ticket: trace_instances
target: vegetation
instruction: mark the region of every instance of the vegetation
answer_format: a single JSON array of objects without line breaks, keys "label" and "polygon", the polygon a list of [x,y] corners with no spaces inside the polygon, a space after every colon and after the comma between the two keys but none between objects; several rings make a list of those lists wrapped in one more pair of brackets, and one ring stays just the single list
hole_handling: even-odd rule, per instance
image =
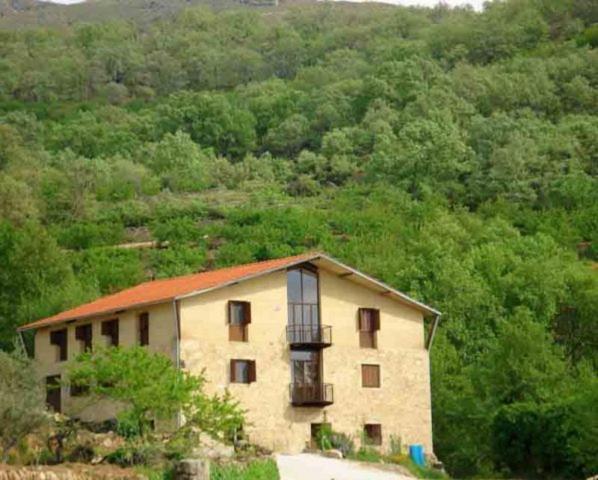
[{"label": "vegetation", "polygon": [[215,466],[211,468],[210,476],[211,480],[277,480],[280,478],[276,464],[273,460],[256,460],[251,462],[245,466],[230,465],[226,466]]},{"label": "vegetation", "polygon": [[[444,312],[431,355],[435,450],[453,476],[542,475],[578,478],[597,472],[592,442],[573,440],[591,437],[596,419],[594,405],[598,362],[596,315],[598,308],[598,199],[596,1],[509,0],[489,3],[483,13],[443,7],[420,9],[372,5],[317,4],[271,10],[189,8],[161,19],[139,22],[106,21],[0,31],[0,348],[11,350],[15,326],[144,280],[321,248]],[[525,417],[530,427],[518,432],[517,443],[535,459],[526,466],[505,445],[506,434]],[[157,249],[122,249],[119,244],[153,240],[169,247]],[[545,461],[574,454],[576,461]],[[566,418],[566,425],[554,428],[555,418]]]},{"label": "vegetation", "polygon": [[[69,367],[68,377],[70,385],[85,389],[87,394],[87,405],[100,399],[106,399],[117,403],[121,407],[117,416],[117,432],[127,439],[127,444],[109,457],[112,462],[125,465],[136,464],[152,464],[160,462],[163,458],[172,459],[180,458],[200,443],[200,435],[204,433],[224,442],[230,438],[232,432],[243,425],[243,414],[238,405],[228,394],[210,397],[203,392],[204,379],[200,376],[193,375],[176,368],[168,357],[158,353],[151,353],[143,347],[136,346],[127,348],[118,347],[106,348],[84,353]],[[161,424],[170,434],[166,437],[155,433],[155,426]],[[184,426],[177,426],[174,421],[180,413],[185,417]]]},{"label": "vegetation", "polygon": [[22,354],[17,351],[11,354],[0,351],[0,427],[0,462],[4,463],[8,461],[9,451],[15,447],[27,435],[38,429],[48,422],[48,416],[46,412],[44,391],[38,380],[36,373],[31,362]]}]

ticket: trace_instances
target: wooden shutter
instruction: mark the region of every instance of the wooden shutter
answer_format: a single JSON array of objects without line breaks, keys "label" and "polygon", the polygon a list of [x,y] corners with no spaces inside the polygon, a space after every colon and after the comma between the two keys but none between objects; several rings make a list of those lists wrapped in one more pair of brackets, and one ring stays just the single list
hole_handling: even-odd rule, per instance
[{"label": "wooden shutter", "polygon": [[249,302],[242,302],[243,303],[244,319],[244,324],[247,325],[251,323],[251,303]]},{"label": "wooden shutter", "polygon": [[363,364],[362,367],[362,386],[368,388],[380,388],[380,369],[379,365],[367,365]]},{"label": "wooden shutter", "polygon": [[236,360],[231,359],[230,362],[230,381],[231,383],[235,383],[236,381]]},{"label": "wooden shutter", "polygon": [[256,380],[256,362],[254,361],[248,361],[248,369],[249,367],[248,375],[248,379],[249,383],[255,382]]},{"label": "wooden shutter", "polygon": [[139,344],[143,346],[149,345],[149,313],[144,312],[139,315]]},{"label": "wooden shutter", "polygon": [[380,330],[380,311],[377,309],[372,309],[373,322],[372,329],[373,331],[377,331]]}]

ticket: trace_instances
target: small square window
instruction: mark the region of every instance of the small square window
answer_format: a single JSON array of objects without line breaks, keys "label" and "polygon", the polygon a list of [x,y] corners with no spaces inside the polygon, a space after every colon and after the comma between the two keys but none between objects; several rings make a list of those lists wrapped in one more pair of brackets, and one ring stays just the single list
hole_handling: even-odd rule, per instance
[{"label": "small square window", "polygon": [[380,327],[380,314],[379,310],[371,308],[360,308],[358,314],[358,326],[360,342],[360,348],[377,348],[377,332]]},{"label": "small square window", "polygon": [[60,374],[46,377],[46,403],[50,409],[57,413],[61,413],[61,384],[60,386],[61,378]]},{"label": "small square window", "polygon": [[251,360],[246,360],[234,359],[230,361],[230,379],[231,383],[251,383],[256,381],[256,367],[255,361]]},{"label": "small square window", "polygon": [[374,365],[362,364],[362,387],[369,388],[380,388],[380,365]]},{"label": "small square window", "polygon": [[364,433],[366,444],[371,445],[375,445],[377,446],[382,445],[382,437],[381,424],[364,424]]},{"label": "small square window", "polygon": [[229,301],[228,306],[229,339],[231,341],[248,342],[248,337],[247,333],[248,327],[247,327],[251,322],[251,306],[249,302],[233,301]]},{"label": "small square window", "polygon": [[101,325],[101,331],[102,335],[106,337],[107,346],[111,346],[116,347],[119,343],[119,319],[113,319],[111,320],[103,321]]},{"label": "small square window", "polygon": [[57,346],[57,361],[66,361],[68,357],[67,338],[67,329],[63,329],[50,332],[50,344]]},{"label": "small square window", "polygon": [[84,325],[80,325],[75,328],[75,338],[79,341],[81,353],[92,350],[92,324],[86,324]]}]

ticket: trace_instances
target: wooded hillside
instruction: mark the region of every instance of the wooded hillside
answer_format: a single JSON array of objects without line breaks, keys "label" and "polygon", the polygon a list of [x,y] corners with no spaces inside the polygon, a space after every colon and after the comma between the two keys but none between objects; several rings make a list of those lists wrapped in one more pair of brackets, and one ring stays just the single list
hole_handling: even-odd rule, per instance
[{"label": "wooded hillside", "polygon": [[[598,335],[598,106],[597,3],[588,0],[511,0],[491,3],[484,12],[329,3],[263,10],[191,8],[151,21],[124,21],[114,17],[94,23],[69,22],[55,26],[0,30],[0,346],[10,350],[16,326],[150,278],[177,275],[220,266],[321,249],[444,312],[432,354],[435,451],[454,476],[499,475],[582,477],[597,473]],[[124,242],[168,242],[167,248],[119,248]]]}]

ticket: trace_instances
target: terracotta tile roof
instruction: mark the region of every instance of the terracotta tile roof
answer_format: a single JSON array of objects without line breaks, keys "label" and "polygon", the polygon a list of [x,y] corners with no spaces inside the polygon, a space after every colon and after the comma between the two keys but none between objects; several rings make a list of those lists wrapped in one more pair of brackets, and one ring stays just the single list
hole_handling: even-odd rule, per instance
[{"label": "terracotta tile roof", "polygon": [[265,272],[276,270],[317,258],[322,255],[317,253],[307,253],[300,255],[242,265],[167,279],[149,281],[111,295],[105,296],[93,301],[62,312],[50,317],[39,320],[19,327],[19,331],[33,329],[70,320],[111,313],[138,306],[160,303],[172,300],[180,296],[217,287]]}]

